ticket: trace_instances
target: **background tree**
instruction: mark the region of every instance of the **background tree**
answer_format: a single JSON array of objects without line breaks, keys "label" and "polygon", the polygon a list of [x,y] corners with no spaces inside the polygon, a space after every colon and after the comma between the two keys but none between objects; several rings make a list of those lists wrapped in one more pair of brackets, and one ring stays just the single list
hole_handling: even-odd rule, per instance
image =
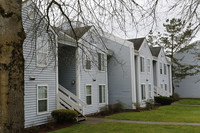
[{"label": "background tree", "polygon": [[187,76],[189,75],[191,76],[196,74],[199,72],[199,68],[200,68],[198,65],[182,64],[180,62],[182,59],[183,58],[179,59],[175,58],[174,54],[177,52],[183,52],[187,50],[192,47],[194,46],[189,44],[191,43],[190,42],[193,37],[194,33],[193,34],[194,30],[192,27],[193,25],[190,23],[186,24],[186,22],[185,21],[180,19],[172,18],[171,20],[167,19],[166,21],[167,22],[163,24],[164,29],[165,29],[163,34],[159,33],[157,35],[153,35],[152,31],[150,31],[148,38],[148,42],[154,46],[159,46],[164,47],[165,52],[168,57],[170,58],[172,65],[172,71],[173,79],[177,79],[179,80],[183,79]]}]

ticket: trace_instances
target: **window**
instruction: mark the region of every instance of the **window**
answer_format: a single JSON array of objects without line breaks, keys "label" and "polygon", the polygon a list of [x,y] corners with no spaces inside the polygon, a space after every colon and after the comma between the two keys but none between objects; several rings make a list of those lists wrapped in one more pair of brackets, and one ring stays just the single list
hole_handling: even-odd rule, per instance
[{"label": "window", "polygon": [[164,65],[164,73],[166,76],[167,72],[167,68],[165,63]]},{"label": "window", "polygon": [[161,84],[161,89],[163,89],[163,84]]},{"label": "window", "polygon": [[98,53],[98,68],[100,71],[104,71],[105,69],[105,65],[104,62],[105,64],[104,58],[104,54],[100,53]]},{"label": "window", "polygon": [[165,91],[167,91],[167,84],[165,84]]},{"label": "window", "polygon": [[92,89],[91,85],[87,85],[86,88],[86,103],[89,105],[93,104],[92,103]]},{"label": "window", "polygon": [[87,70],[91,70],[91,61],[88,59],[86,59],[86,68]]},{"label": "window", "polygon": [[150,83],[148,88],[149,90],[149,98],[152,98],[151,91],[151,85]]},{"label": "window", "polygon": [[141,84],[141,88],[142,100],[146,99],[145,86],[145,84]]},{"label": "window", "polygon": [[42,37],[38,37],[37,40],[36,44],[37,42],[37,66],[44,67],[48,65],[48,41]]},{"label": "window", "polygon": [[162,74],[162,63],[160,63],[160,74]]},{"label": "window", "polygon": [[150,73],[151,71],[151,66],[150,59],[147,59],[147,72]]},{"label": "window", "polygon": [[105,103],[105,85],[99,85],[99,103]]},{"label": "window", "polygon": [[140,68],[141,72],[144,72],[144,57],[140,57]]},{"label": "window", "polygon": [[197,59],[200,60],[200,54],[198,54]]},{"label": "window", "polygon": [[37,90],[38,95],[37,93],[38,97],[38,113],[41,113],[49,111],[48,110],[48,89],[47,85],[39,85],[37,86],[38,92]]}]

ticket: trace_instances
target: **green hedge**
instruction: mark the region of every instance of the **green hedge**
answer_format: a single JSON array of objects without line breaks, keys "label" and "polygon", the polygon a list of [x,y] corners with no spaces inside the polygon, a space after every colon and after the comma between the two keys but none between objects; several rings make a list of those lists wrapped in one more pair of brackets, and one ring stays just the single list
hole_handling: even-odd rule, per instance
[{"label": "green hedge", "polygon": [[155,97],[154,98],[156,103],[158,103],[162,105],[169,105],[173,102],[173,98],[161,96],[157,96]]},{"label": "green hedge", "polygon": [[77,112],[73,110],[64,109],[61,109],[57,110],[52,111],[51,116],[52,114],[52,116],[55,120],[57,123],[65,123],[75,121],[75,119],[78,115],[78,113]]}]

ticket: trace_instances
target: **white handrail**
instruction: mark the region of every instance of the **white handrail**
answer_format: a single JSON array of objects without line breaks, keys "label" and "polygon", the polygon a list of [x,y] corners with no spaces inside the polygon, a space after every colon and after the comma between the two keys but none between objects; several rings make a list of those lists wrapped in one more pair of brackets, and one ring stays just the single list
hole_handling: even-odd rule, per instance
[{"label": "white handrail", "polygon": [[64,106],[70,109],[73,109],[77,111],[82,114],[83,112],[83,106],[84,108],[87,104],[82,101],[76,96],[61,85],[59,85],[58,98],[60,104],[59,108],[64,108],[61,106]]}]

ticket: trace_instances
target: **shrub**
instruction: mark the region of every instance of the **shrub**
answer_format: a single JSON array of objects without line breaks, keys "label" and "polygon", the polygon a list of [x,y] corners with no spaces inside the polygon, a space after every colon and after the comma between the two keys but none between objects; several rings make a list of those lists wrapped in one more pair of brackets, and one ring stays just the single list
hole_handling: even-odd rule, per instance
[{"label": "shrub", "polygon": [[75,119],[78,115],[79,114],[75,111],[66,109],[61,109],[57,110],[52,111],[52,113],[51,114],[54,119],[57,123],[65,123],[74,121]]},{"label": "shrub", "polygon": [[117,103],[112,105],[112,108],[113,112],[122,112],[124,109],[124,107],[122,103],[120,102]]},{"label": "shrub", "polygon": [[136,109],[136,110],[140,110],[140,103],[138,102],[134,103],[133,103]]},{"label": "shrub", "polygon": [[179,94],[175,93],[172,95],[173,100],[175,101],[179,101],[180,99],[180,98]]},{"label": "shrub", "polygon": [[155,101],[155,102],[162,104],[160,105],[170,105],[173,101],[173,99],[169,97],[159,96],[154,97]]},{"label": "shrub", "polygon": [[146,108],[149,110],[153,109],[153,105],[154,103],[153,99],[149,99],[145,102],[146,104]]},{"label": "shrub", "polygon": [[122,103],[121,102],[117,102],[119,103],[106,105],[100,108],[100,114],[103,115],[108,115],[113,113],[122,112],[124,109],[124,107]]}]

